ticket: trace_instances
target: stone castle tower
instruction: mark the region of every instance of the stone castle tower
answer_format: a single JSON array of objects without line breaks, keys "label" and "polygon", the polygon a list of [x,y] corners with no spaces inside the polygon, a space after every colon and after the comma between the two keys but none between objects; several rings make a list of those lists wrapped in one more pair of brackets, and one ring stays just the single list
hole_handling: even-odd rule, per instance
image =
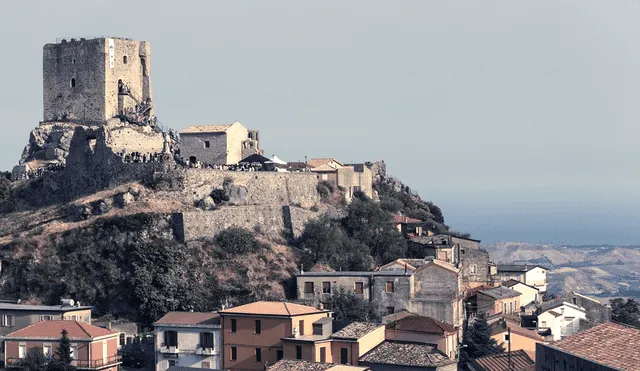
[{"label": "stone castle tower", "polygon": [[90,39],[64,39],[54,44],[46,44],[43,49],[43,82],[44,122],[59,121],[77,121],[87,124],[104,124],[108,120],[115,117],[134,117],[133,121],[140,122],[146,121],[153,116],[151,100],[150,67],[150,43],[121,38],[110,38],[102,37]]}]

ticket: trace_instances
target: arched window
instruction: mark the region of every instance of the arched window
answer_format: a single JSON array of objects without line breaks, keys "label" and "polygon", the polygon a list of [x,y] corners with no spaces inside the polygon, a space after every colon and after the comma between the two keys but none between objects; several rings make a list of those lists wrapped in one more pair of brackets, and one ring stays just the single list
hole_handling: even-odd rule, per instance
[{"label": "arched window", "polygon": [[70,82],[70,87],[73,88],[76,86],[76,82],[75,78],[72,78]]},{"label": "arched window", "polygon": [[123,56],[123,63],[126,64],[127,64],[127,56]]}]

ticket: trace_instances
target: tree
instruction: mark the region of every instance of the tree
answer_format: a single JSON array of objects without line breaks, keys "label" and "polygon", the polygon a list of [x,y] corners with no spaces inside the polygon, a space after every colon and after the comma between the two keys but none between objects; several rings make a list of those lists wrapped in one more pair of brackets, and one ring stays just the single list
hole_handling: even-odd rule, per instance
[{"label": "tree", "polygon": [[64,328],[61,333],[61,337],[57,348],[55,352],[55,356],[51,360],[48,365],[48,371],[72,371],[76,369],[72,364],[73,358],[72,356],[71,343],[70,339],[68,337],[68,332]]},{"label": "tree", "polygon": [[621,323],[638,327],[640,327],[640,303],[632,299],[616,298],[611,300],[612,316],[612,320]]},{"label": "tree", "polygon": [[46,371],[47,367],[48,358],[44,355],[42,347],[38,347],[29,349],[25,357],[18,362],[17,367],[22,370],[27,371]]},{"label": "tree", "polygon": [[351,291],[348,291],[343,288],[338,288],[331,296],[329,302],[334,315],[334,319],[338,320],[361,321],[367,322],[376,321],[380,319],[372,302],[366,301]]},{"label": "tree", "polygon": [[467,361],[469,360],[488,355],[504,352],[504,348],[498,344],[496,340],[491,337],[491,326],[488,324],[485,313],[478,313],[473,323],[464,333],[463,338],[463,343],[466,347],[463,350],[462,358]]}]

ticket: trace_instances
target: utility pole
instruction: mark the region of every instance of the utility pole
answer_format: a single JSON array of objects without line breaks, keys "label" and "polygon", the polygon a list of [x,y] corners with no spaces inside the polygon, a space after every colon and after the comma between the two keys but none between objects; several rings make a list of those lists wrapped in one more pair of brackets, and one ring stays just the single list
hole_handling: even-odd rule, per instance
[{"label": "utility pole", "polygon": [[507,327],[507,332],[508,348],[508,352],[507,356],[508,360],[508,371],[512,371],[511,354],[511,346],[510,331],[510,327]]}]

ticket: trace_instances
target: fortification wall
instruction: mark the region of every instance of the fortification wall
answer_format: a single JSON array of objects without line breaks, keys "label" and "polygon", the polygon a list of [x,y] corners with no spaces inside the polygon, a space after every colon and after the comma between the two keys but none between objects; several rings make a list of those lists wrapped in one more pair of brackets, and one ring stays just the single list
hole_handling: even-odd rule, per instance
[{"label": "fortification wall", "polygon": [[202,238],[211,238],[227,228],[234,227],[240,227],[250,230],[259,229],[261,233],[270,236],[292,235],[296,238],[302,233],[305,223],[320,216],[320,213],[306,210],[296,207],[269,205],[271,206],[239,206],[223,207],[213,211],[205,211],[187,212],[174,214],[174,221],[175,235],[186,241]]},{"label": "fortification wall", "polygon": [[148,126],[141,127],[139,126],[125,125],[117,124],[119,125],[107,124],[105,132],[105,144],[115,153],[120,153],[123,149],[128,153],[136,152],[145,153],[160,153],[163,149],[164,140],[161,133],[154,132],[152,128]]},{"label": "fortification wall", "polygon": [[195,202],[209,195],[215,189],[221,189],[226,178],[232,179],[234,185],[245,187],[247,191],[247,205],[276,205],[280,206],[291,205],[299,205],[303,207],[310,207],[320,202],[317,190],[317,179],[315,174],[309,173],[254,172],[238,172],[208,169],[188,169],[185,173],[182,186],[185,196]]}]

